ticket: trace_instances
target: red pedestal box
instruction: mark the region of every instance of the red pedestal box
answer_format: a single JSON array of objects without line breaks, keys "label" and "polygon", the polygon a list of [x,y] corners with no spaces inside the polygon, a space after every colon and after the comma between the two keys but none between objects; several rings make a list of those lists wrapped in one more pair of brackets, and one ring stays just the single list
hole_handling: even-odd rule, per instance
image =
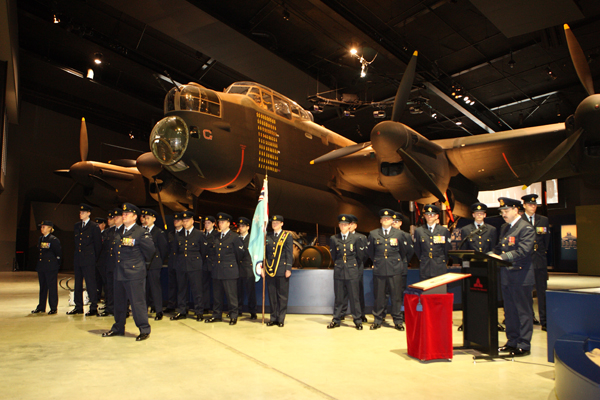
[{"label": "red pedestal box", "polygon": [[[419,295],[406,293],[404,301],[406,327],[408,351],[408,355],[423,361],[437,359],[453,359],[452,324],[453,294],[425,294]],[[420,299],[422,311],[416,311]]]}]

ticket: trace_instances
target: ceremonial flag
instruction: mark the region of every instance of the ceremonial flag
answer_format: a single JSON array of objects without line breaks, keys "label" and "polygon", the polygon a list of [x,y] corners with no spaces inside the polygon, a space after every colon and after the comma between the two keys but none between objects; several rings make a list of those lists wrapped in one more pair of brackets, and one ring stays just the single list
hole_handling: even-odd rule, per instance
[{"label": "ceremonial flag", "polygon": [[262,266],[264,258],[266,229],[268,222],[268,179],[265,177],[263,185],[256,209],[253,217],[249,243],[249,252],[251,256],[253,264],[253,270],[255,277],[255,282],[258,282],[261,277]]}]

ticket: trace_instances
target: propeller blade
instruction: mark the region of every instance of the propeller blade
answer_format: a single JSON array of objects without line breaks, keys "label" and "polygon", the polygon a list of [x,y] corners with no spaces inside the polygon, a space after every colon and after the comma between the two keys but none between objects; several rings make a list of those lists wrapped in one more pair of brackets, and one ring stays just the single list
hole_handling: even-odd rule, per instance
[{"label": "propeller blade", "polygon": [[159,207],[164,226],[165,232],[167,229],[167,225],[162,202],[160,194],[160,190],[156,179],[155,178],[154,182],[156,189],[157,198],[159,203]]},{"label": "propeller blade", "polygon": [[401,148],[398,148],[397,151],[403,160],[405,165],[408,169],[423,186],[427,190],[432,194],[438,198],[441,203],[446,203],[446,199],[444,195],[440,189],[439,189],[434,181],[424,168],[411,156],[407,152]]},{"label": "propeller blade", "polygon": [[113,191],[117,193],[118,193],[118,189],[117,189],[112,185],[100,177],[92,174],[89,174],[89,177],[101,186],[105,187],[105,188]]},{"label": "propeller blade", "polygon": [[593,80],[587,60],[579,43],[568,25],[564,24],[564,29],[571,58],[578,76],[588,95],[592,95],[595,93],[593,84]]},{"label": "propeller blade", "polygon": [[361,143],[337,149],[330,152],[311,161],[310,164],[316,164],[320,163],[334,160],[348,155],[353,154],[372,145],[370,141],[369,142]]},{"label": "propeller blade", "polygon": [[72,178],[71,177],[70,172],[69,170],[62,169],[64,170],[55,170],[54,173],[59,176],[64,177]]},{"label": "propeller blade", "polygon": [[59,202],[55,208],[54,207],[54,211],[56,211],[58,207],[62,204],[65,199],[70,193],[78,183],[79,182],[74,182],[63,197]]},{"label": "propeller blade", "polygon": [[558,163],[575,144],[585,129],[580,128],[562,142],[544,159],[530,175],[527,179],[523,189],[535,182],[539,181],[552,167]]},{"label": "propeller blade", "polygon": [[88,149],[88,142],[87,127],[85,122],[85,118],[82,118],[81,126],[80,131],[80,151],[81,161],[87,161]]},{"label": "propeller blade", "polygon": [[399,122],[401,116],[406,106],[412,87],[416,72],[416,66],[418,53],[419,52],[415,51],[405,71],[397,92],[394,102],[391,119],[392,121]]}]

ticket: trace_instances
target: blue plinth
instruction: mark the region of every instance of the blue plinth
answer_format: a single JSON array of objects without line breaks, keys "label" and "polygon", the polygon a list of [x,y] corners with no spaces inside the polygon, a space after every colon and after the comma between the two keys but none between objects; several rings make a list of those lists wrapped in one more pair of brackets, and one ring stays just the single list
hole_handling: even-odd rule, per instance
[{"label": "blue plinth", "polygon": [[600,367],[590,360],[585,352],[591,351],[595,348],[600,348],[600,340],[578,335],[565,335],[555,341],[554,353],[555,357],[555,391],[558,399],[581,400],[596,399],[600,399]]}]

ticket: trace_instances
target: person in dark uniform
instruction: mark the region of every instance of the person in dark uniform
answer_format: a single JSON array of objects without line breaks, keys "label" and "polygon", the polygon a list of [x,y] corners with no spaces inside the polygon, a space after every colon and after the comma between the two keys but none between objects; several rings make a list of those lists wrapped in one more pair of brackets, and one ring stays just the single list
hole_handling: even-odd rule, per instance
[{"label": "person in dark uniform", "polygon": [[501,280],[501,287],[504,303],[507,343],[499,348],[499,352],[509,352],[517,356],[524,356],[530,354],[533,322],[532,292],[534,284],[534,274],[531,266],[535,232],[534,228],[519,215],[518,210],[519,200],[501,197],[499,201],[501,214],[506,223],[501,229],[498,243],[493,252],[501,259],[512,263],[512,268],[501,268],[500,272]]},{"label": "person in dark uniform", "polygon": [[[350,227],[350,233],[353,235],[357,235],[361,241],[365,250],[363,253],[362,259],[358,260],[359,262],[359,301],[361,309],[361,322],[368,322],[365,314],[365,306],[364,283],[364,263],[367,261],[368,257],[366,250],[367,242],[367,237],[363,234],[356,231],[358,224],[358,218],[350,213],[351,220]],[[346,314],[343,311],[342,315]]]},{"label": "person in dark uniform", "polygon": [[155,251],[153,240],[148,232],[136,223],[137,217],[142,213],[138,207],[129,203],[125,203],[122,208],[123,222],[123,229],[115,233],[116,246],[113,250],[118,264],[115,271],[115,289],[114,294],[115,322],[109,331],[102,333],[103,337],[123,336],[125,332],[125,326],[128,304],[128,300],[131,305],[133,319],[140,332],[136,339],[139,342],[148,338],[151,330],[149,325],[145,291],[146,285],[146,263],[150,262]]},{"label": "person in dark uniform", "polygon": [[497,241],[497,231],[495,227],[484,223],[484,219],[486,218],[487,205],[478,202],[471,205],[471,209],[474,222],[475,223],[467,225],[461,229],[461,237],[463,241],[461,248],[471,250],[487,253],[495,248]]},{"label": "person in dark uniform", "polygon": [[98,226],[95,222],[90,220],[91,206],[82,203],[79,207],[80,222],[76,223],[74,227],[75,246],[74,259],[75,281],[74,299],[75,303],[75,308],[67,312],[68,315],[80,314],[84,313],[83,304],[83,284],[84,278],[90,302],[90,310],[84,315],[89,316],[98,314],[97,307],[97,302],[96,279],[95,275],[96,267],[96,262],[99,256],[102,245],[102,240],[100,230]]},{"label": "person in dark uniform", "polygon": [[204,233],[194,227],[194,218],[195,214],[191,211],[185,211],[181,213],[183,222],[183,227],[182,234],[178,236],[178,252],[176,264],[178,288],[178,305],[177,314],[170,318],[172,320],[187,319],[188,285],[190,286],[192,294],[194,300],[195,314],[197,321],[202,321],[203,309],[202,275],[203,259],[207,251],[206,237]]},{"label": "person in dark uniform", "polygon": [[102,316],[114,315],[114,299],[115,277],[115,272],[117,264],[117,259],[114,250],[118,245],[117,241],[121,239],[115,234],[123,232],[123,216],[121,208],[117,208],[112,211],[114,226],[110,228],[107,234],[108,238],[107,247],[108,256],[106,262],[107,289],[105,302],[106,306],[103,312],[97,315]]},{"label": "person in dark uniform", "polygon": [[182,234],[183,224],[181,213],[174,213],[173,218],[174,229],[168,232],[167,238],[169,247],[168,268],[168,299],[167,306],[164,310],[164,313],[171,313],[175,311],[177,306],[178,289],[176,265],[178,250],[178,236]]},{"label": "person in dark uniform", "polygon": [[108,287],[107,268],[108,260],[110,256],[109,252],[112,252],[112,237],[114,233],[114,219],[113,210],[109,210],[107,217],[107,225],[105,229],[101,231],[102,241],[102,245],[99,257],[97,263],[97,268],[100,272],[103,280],[101,285],[104,289],[104,306],[98,309],[99,313],[98,316],[105,316],[109,293],[112,295],[113,287]]},{"label": "person in dark uniform", "polygon": [[530,194],[522,197],[523,205],[525,212],[522,217],[534,227],[535,231],[532,260],[532,266],[534,273],[540,320],[538,321],[533,317],[534,324],[541,324],[543,332],[547,330],[546,325],[546,295],[548,275],[547,262],[547,252],[550,241],[549,222],[547,217],[536,213],[538,195],[534,194]]},{"label": "person in dark uniform", "polygon": [[38,306],[30,313],[36,314],[45,312],[46,306],[47,300],[50,308],[48,315],[56,314],[58,304],[57,277],[62,258],[62,251],[61,244],[58,238],[52,235],[54,224],[50,221],[43,221],[39,224],[42,235],[38,241],[39,254],[36,269],[38,276],[40,289]]},{"label": "person in dark uniform", "polygon": [[211,313],[212,270],[216,262],[216,242],[218,241],[220,234],[215,228],[216,221],[213,216],[207,216],[203,218],[204,228],[204,234],[206,238],[207,248],[207,252],[204,256],[202,271],[202,282],[203,304],[203,312],[206,314]]},{"label": "person in dark uniform", "polygon": [[283,327],[287,311],[287,307],[289,294],[289,281],[294,260],[293,255],[293,239],[290,233],[282,230],[284,219],[282,215],[274,215],[270,218],[273,232],[268,234],[266,238],[266,251],[265,249],[266,262],[261,272],[262,277],[265,281],[268,293],[271,310],[270,320],[266,325]]},{"label": "person in dark uniform", "polygon": [[161,229],[155,225],[157,216],[155,211],[151,209],[145,209],[141,212],[144,214],[144,222],[145,228],[151,235],[155,247],[155,251],[151,260],[148,266],[147,278],[147,282],[152,298],[154,308],[156,313],[155,320],[162,320],[163,316],[163,309],[162,288],[160,278],[164,259],[167,257],[169,249],[166,237]]},{"label": "person in dark uniform", "polygon": [[240,276],[239,271],[239,265],[244,254],[244,245],[238,234],[231,231],[230,226],[232,218],[229,214],[221,212],[217,214],[218,228],[219,226],[220,234],[217,244],[217,254],[216,263],[213,267],[212,272],[214,298],[213,313],[211,318],[205,320],[205,323],[210,323],[218,321],[222,321],[223,303],[224,296],[226,296],[229,307],[230,325],[234,325],[237,323],[238,311],[237,282]]},{"label": "person in dark uniform", "polygon": [[451,248],[450,234],[448,229],[438,224],[440,210],[437,206],[430,204],[424,206],[423,213],[427,223],[417,228],[414,233],[415,239],[414,248],[420,263],[420,280],[425,280],[437,276],[445,274],[447,271],[448,252]]},{"label": "person in dark uniform", "polygon": [[[404,244],[406,253],[403,257],[402,261],[404,265],[403,268],[403,285],[401,289],[401,300],[403,306],[403,295],[407,288],[407,282],[408,266],[410,261],[414,255],[415,251],[413,241],[410,233],[406,232],[401,229],[403,222],[403,214],[397,211],[392,216],[393,221],[392,223],[392,227],[399,230],[404,238]],[[404,313],[402,310],[401,315],[402,320],[404,321]]]},{"label": "person in dark uniform", "polygon": [[340,232],[330,237],[330,248],[333,264],[334,262],[334,292],[335,300],[333,314],[333,321],[326,327],[329,329],[340,327],[341,316],[344,304],[350,301],[350,308],[356,329],[361,330],[363,329],[361,317],[362,313],[360,308],[359,293],[359,268],[360,260],[364,259],[365,244],[359,236],[350,234],[350,224],[352,217],[347,214],[342,214],[338,216]]},{"label": "person in dark uniform", "polygon": [[[106,292],[106,287],[105,280],[106,282],[105,272],[100,261],[100,257],[102,257],[102,247],[100,253],[98,260],[96,262],[96,267],[95,271],[96,277],[96,282],[97,298],[99,302],[101,300],[103,291]],[[104,238],[104,233],[107,227],[107,218],[95,217],[94,221],[98,226],[101,232],[101,238]]]},{"label": "person in dark uniform", "polygon": [[407,247],[404,243],[404,237],[399,230],[392,228],[394,211],[390,209],[383,209],[379,212],[381,227],[370,232],[368,239],[367,252],[373,263],[373,273],[375,304],[373,310],[374,322],[369,329],[373,330],[381,328],[383,314],[386,300],[385,292],[387,283],[389,289],[392,306],[391,313],[394,323],[394,327],[400,331],[404,331],[401,313],[403,290],[402,280],[407,274],[405,264],[401,261],[407,256]]},{"label": "person in dark uniform", "polygon": [[253,264],[251,256],[249,252],[249,241],[250,237],[249,233],[250,223],[251,223],[249,219],[245,217],[239,217],[237,221],[239,229],[239,235],[242,240],[244,247],[244,254],[240,263],[240,277],[238,280],[238,293],[239,315],[241,315],[244,302],[244,292],[246,292],[248,300],[248,310],[250,313],[250,320],[257,320],[256,308],[257,302],[256,296],[255,277],[253,270]]}]

